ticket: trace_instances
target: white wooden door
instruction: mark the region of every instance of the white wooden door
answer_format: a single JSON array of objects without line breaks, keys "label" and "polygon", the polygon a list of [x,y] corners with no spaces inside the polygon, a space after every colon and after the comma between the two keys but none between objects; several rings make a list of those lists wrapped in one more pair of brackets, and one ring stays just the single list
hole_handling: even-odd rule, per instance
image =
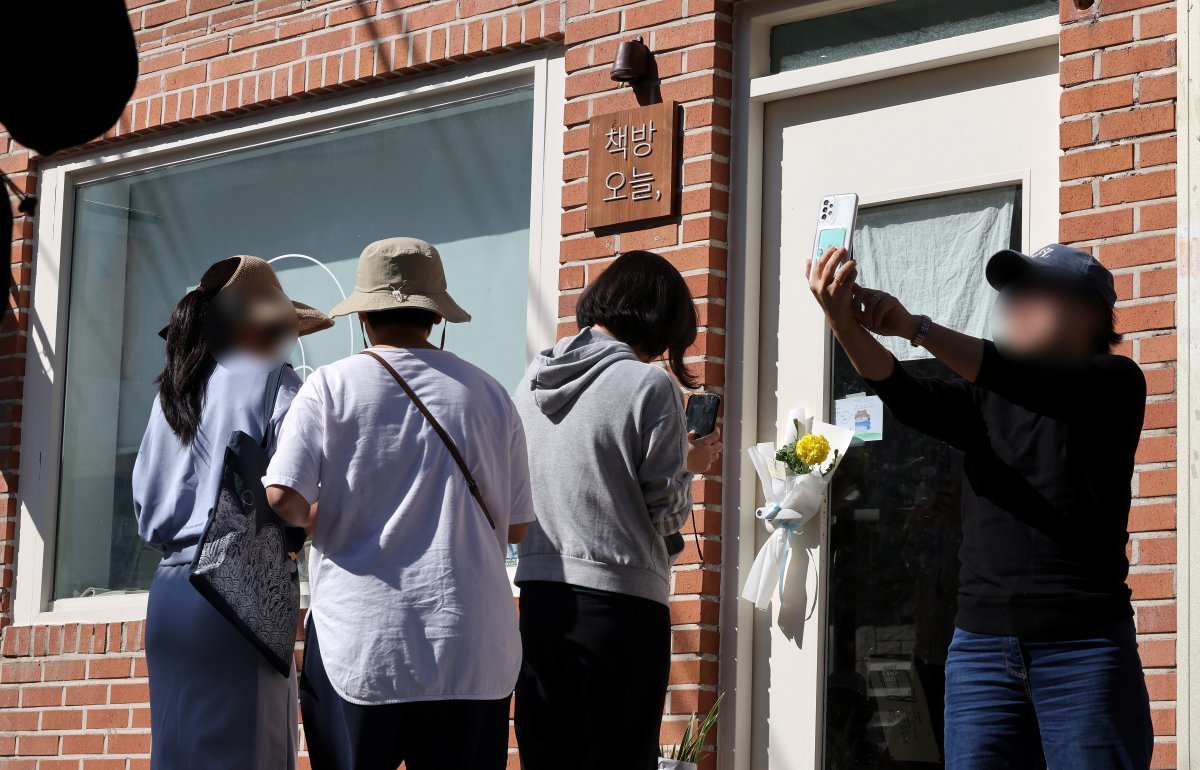
[{"label": "white wooden door", "polygon": [[[762,267],[759,368],[759,440],[777,440],[789,409],[800,406],[826,420],[839,388],[852,387],[803,276],[822,195],[857,191],[869,221],[873,208],[892,203],[887,215],[928,230],[931,219],[975,205],[971,190],[1012,199],[1013,242],[1028,249],[1056,240],[1058,212],[1058,56],[1054,48],[1043,48],[776,102],[766,107],[764,123]],[[930,691],[914,709],[925,711],[924,739],[941,729],[937,682],[939,636],[922,630],[949,624],[954,604],[947,561],[953,561],[952,539],[942,521],[929,532],[920,506],[933,506],[928,493],[912,490],[953,471],[954,459],[936,447],[911,446],[919,477],[911,484],[894,473],[879,475],[870,458],[895,468],[899,433],[870,446],[858,470],[876,507],[841,506],[850,535],[831,543],[831,517],[796,538],[784,605],[754,616],[753,767],[757,770],[807,770],[811,768],[939,767],[940,747],[902,746],[905,714],[891,707],[866,669],[890,660],[892,677],[915,664]],[[871,258],[905,258],[918,282],[937,287],[961,260],[986,260],[983,253],[906,254],[904,241],[895,241]],[[936,559],[930,583],[906,576]],[[907,630],[902,616],[910,610],[922,616],[916,631]],[[901,700],[914,701],[913,689],[901,687]],[[825,586],[840,556],[834,588]],[[880,569],[881,584],[872,586],[871,569]],[[899,562],[888,563],[898,550],[905,554]]]}]

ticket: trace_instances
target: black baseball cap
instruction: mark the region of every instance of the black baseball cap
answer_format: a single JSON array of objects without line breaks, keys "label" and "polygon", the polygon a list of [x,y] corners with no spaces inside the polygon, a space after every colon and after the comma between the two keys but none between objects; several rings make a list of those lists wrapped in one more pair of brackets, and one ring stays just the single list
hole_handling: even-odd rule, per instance
[{"label": "black baseball cap", "polygon": [[1002,290],[1014,280],[1023,279],[1044,282],[1048,284],[1081,290],[1095,295],[1110,308],[1114,306],[1117,298],[1112,273],[1089,253],[1083,250],[1059,244],[1050,244],[1029,256],[1011,249],[998,252],[991,257],[986,268],[986,279],[997,291]]}]

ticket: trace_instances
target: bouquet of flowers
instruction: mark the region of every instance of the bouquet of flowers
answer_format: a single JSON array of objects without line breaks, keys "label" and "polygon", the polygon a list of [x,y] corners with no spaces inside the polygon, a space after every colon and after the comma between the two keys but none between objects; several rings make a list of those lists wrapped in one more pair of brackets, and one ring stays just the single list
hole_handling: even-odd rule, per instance
[{"label": "bouquet of flowers", "polygon": [[760,478],[766,505],[756,510],[756,516],[775,528],[771,536],[759,552],[748,575],[742,596],[763,610],[768,607],[777,585],[781,591],[793,535],[801,531],[804,525],[820,511],[829,481],[853,439],[853,432],[830,424],[806,419],[803,410],[793,410],[789,415],[789,428],[784,445],[777,449],[773,443],[761,443],[746,450]]}]

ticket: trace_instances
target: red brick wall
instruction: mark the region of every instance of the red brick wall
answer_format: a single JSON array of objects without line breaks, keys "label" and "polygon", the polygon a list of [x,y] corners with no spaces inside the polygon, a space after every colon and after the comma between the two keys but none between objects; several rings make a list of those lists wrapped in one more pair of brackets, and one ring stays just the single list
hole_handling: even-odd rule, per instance
[{"label": "red brick wall", "polygon": [[1176,446],[1175,328],[1176,256],[1176,3],[1157,0],[1062,0],[1061,67],[1062,97],[1061,240],[1091,249],[1117,276],[1119,330],[1127,336],[1122,349],[1144,367],[1150,394],[1134,485],[1137,498],[1130,519],[1130,584],[1135,602],[1139,640],[1151,698],[1157,741],[1154,767],[1175,768],[1176,630],[1175,538]]},{"label": "red brick wall", "polygon": [[[575,333],[574,310],[581,291],[620,252],[650,248],[670,259],[684,274],[697,302],[701,331],[690,353],[706,387],[720,392],[724,383],[725,303],[727,277],[732,40],[731,4],[725,0],[566,0],[566,121],[560,285],[559,334]],[[587,175],[588,120],[594,116],[638,106],[640,91],[618,86],[608,77],[618,43],[640,34],[655,53],[662,100],[682,104],[682,173],[681,217],[652,227],[599,237],[584,230]],[[717,476],[694,481],[695,524],[703,540],[700,550],[686,526],[686,549],[675,570],[671,614],[674,625],[672,674],[663,732],[665,742],[676,743],[690,715],[707,711],[716,697],[721,546],[721,482]]]}]

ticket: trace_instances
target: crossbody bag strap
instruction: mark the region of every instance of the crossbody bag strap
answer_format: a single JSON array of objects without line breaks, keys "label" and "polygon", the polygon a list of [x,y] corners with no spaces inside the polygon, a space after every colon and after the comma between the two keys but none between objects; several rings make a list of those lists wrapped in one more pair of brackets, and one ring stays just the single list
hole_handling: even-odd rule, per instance
[{"label": "crossbody bag strap", "polygon": [[375,359],[387,370],[430,424],[441,439],[464,475],[469,489],[472,495],[478,503],[491,528],[495,530],[496,526],[493,518],[483,498],[479,486],[453,440],[424,404],[404,378],[382,357],[373,351],[367,350],[362,353]]},{"label": "crossbody bag strap", "polygon": [[272,420],[276,403],[282,380],[283,372],[289,365],[285,363],[270,372],[268,376],[263,395],[262,410],[262,434],[261,447],[266,450],[269,446],[274,429]]}]

